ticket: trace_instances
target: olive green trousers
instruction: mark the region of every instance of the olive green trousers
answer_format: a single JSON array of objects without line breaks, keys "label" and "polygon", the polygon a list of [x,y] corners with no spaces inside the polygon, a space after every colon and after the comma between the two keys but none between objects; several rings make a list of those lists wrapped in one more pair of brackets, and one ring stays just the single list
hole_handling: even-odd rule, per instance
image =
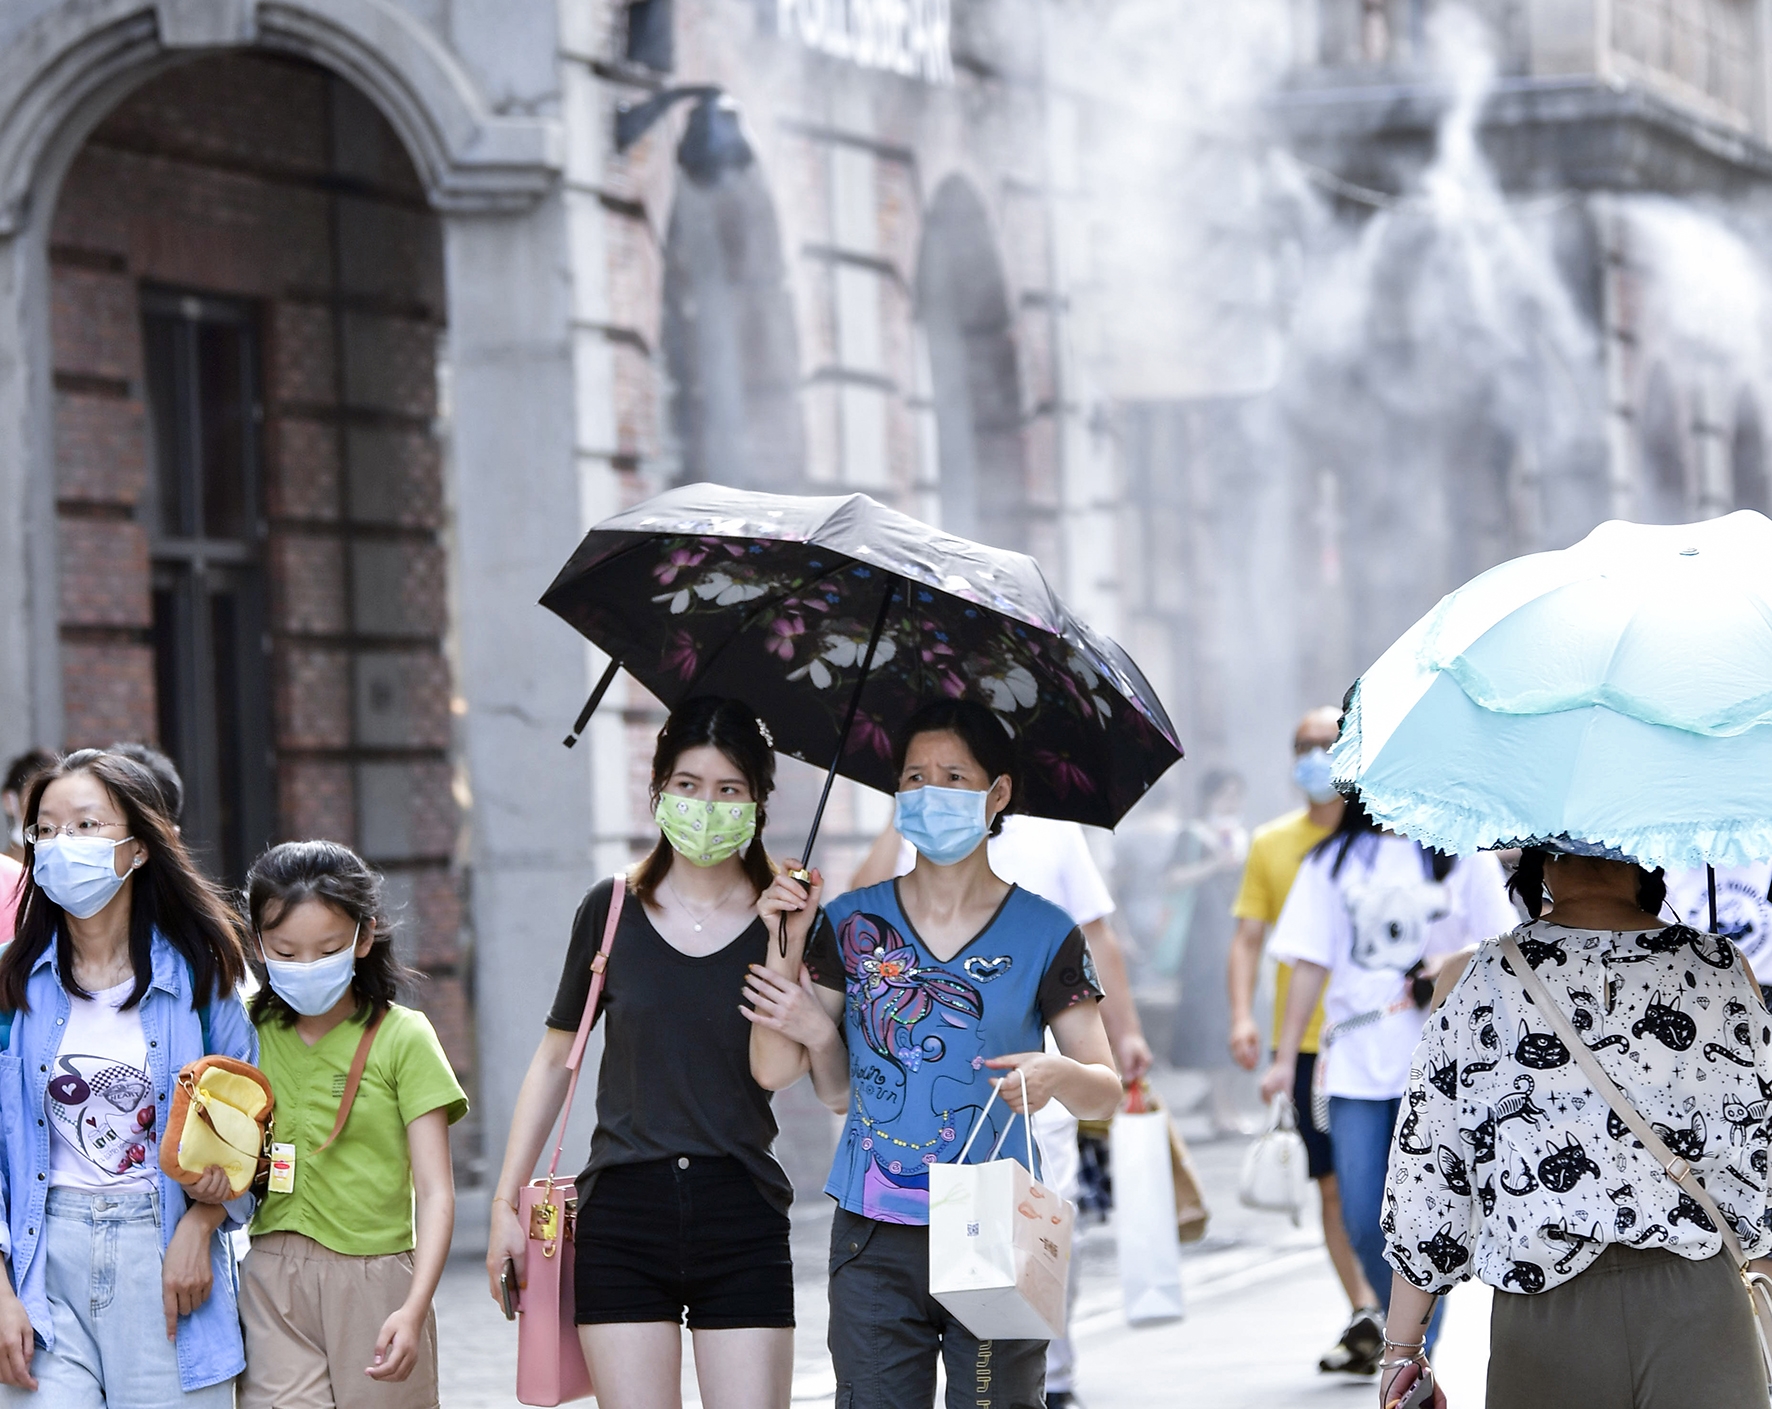
[{"label": "olive green trousers", "polygon": [[1496,1290],[1492,1313],[1487,1405],[1498,1409],[1767,1409],[1767,1380],[1746,1290],[1726,1255],[1695,1262],[1663,1249],[1638,1251],[1610,1244],[1591,1267],[1558,1288],[1532,1295]]}]

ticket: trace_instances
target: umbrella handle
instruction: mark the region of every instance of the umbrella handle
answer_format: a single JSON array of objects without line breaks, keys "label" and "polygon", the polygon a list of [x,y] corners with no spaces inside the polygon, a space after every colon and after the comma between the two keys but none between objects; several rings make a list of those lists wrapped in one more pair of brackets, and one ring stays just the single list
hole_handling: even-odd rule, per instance
[{"label": "umbrella handle", "polygon": [[[843,725],[801,856],[801,867],[788,874],[803,884],[809,883],[812,853],[824,813],[853,724],[858,712],[863,689],[870,672],[889,611],[900,584],[899,575],[888,573],[884,593],[868,641],[856,683],[849,702]],[[778,940],[781,955],[785,958],[787,951],[786,912],[779,919]]]},{"label": "umbrella handle", "polygon": [[612,656],[607,666],[573,725],[572,729],[562,742],[565,748],[572,749],[587,726],[590,718],[602,700],[620,667],[620,661]]}]

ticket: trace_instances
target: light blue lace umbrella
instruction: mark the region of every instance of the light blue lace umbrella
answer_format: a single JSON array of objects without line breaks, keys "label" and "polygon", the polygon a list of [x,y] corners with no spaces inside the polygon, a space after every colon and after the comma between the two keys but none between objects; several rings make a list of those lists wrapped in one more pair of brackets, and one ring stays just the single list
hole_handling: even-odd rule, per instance
[{"label": "light blue lace umbrella", "polygon": [[1356,684],[1344,733],[1333,754],[1337,782],[1355,785],[1373,818],[1425,844],[1455,853],[1568,838],[1602,845],[1653,867],[1741,864],[1772,857],[1772,520],[1746,510],[1703,523],[1664,527],[1608,521],[1568,550],[1531,555],[1499,565],[1450,594],[1384,653]]}]

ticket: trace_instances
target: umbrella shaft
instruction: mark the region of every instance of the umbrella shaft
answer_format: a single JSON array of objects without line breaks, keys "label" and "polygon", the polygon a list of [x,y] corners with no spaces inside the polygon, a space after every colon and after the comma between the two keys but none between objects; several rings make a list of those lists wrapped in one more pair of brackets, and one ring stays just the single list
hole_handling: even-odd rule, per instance
[{"label": "umbrella shaft", "polygon": [[[891,605],[901,582],[897,575],[889,575],[879,609],[871,631],[835,751],[819,799],[800,861],[802,880],[810,870],[812,853],[825,810],[851,730],[858,712],[863,690],[870,673]],[[785,953],[785,916],[782,925],[783,952]]]}]

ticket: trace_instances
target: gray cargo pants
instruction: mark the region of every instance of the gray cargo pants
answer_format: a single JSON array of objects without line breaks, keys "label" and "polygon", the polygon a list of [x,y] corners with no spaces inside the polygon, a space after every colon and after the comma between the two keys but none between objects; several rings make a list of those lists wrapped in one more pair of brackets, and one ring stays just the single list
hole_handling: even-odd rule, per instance
[{"label": "gray cargo pants", "polygon": [[1044,1409],[1045,1340],[978,1341],[930,1295],[927,1227],[882,1223],[838,1208],[834,1214],[830,1258],[828,1343],[838,1380],[834,1409],[916,1409],[934,1404],[938,1352],[947,1372],[946,1409]]}]

